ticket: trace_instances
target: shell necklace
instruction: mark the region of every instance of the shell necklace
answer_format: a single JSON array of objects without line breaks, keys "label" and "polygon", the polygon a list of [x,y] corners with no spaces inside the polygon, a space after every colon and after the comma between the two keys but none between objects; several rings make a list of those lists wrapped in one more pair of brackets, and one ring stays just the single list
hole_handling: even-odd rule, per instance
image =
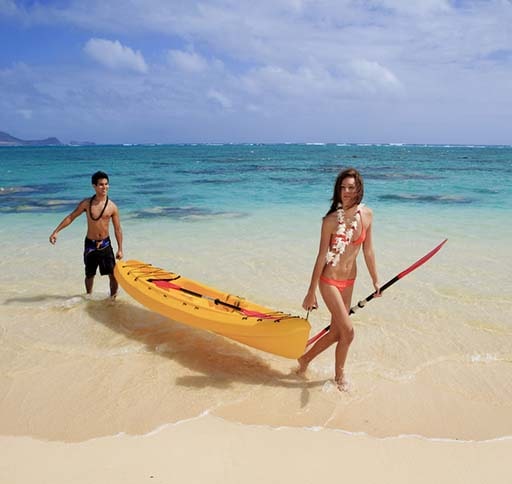
[{"label": "shell necklace", "polygon": [[351,221],[346,219],[344,211],[341,204],[338,204],[337,214],[338,226],[335,234],[333,234],[329,248],[326,257],[326,263],[332,265],[333,267],[337,265],[341,256],[345,251],[346,248],[350,243],[358,225],[356,216],[360,209],[361,204],[358,207]]}]

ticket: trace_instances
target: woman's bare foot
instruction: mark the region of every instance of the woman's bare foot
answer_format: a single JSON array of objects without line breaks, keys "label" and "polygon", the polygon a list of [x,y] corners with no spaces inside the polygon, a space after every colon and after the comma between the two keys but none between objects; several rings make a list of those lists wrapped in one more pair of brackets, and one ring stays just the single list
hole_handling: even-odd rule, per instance
[{"label": "woman's bare foot", "polygon": [[347,392],[349,391],[351,386],[349,381],[348,381],[344,376],[340,378],[335,380],[335,384],[336,384],[338,390],[342,392]]}]

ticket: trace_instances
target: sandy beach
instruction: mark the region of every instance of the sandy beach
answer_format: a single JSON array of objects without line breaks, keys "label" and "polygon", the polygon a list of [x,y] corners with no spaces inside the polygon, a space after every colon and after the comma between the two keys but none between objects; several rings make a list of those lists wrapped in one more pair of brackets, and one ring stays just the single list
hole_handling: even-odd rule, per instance
[{"label": "sandy beach", "polygon": [[[465,357],[434,355],[439,341],[432,328],[443,323],[451,296],[445,288],[446,305],[431,313],[430,330],[421,329],[422,351],[409,350],[396,361],[388,348],[397,347],[389,304],[394,303],[405,316],[410,307],[391,295],[386,305],[380,301],[355,321],[359,337],[352,353],[351,373],[356,389],[341,396],[330,383],[332,364],[330,351],[315,362],[306,381],[293,376],[295,362],[259,352],[206,332],[180,325],[146,310],[122,293],[114,304],[108,301],[106,279],[98,279],[94,297],[88,301],[81,294],[81,282],[71,270],[59,281],[58,253],[35,247],[30,257],[39,258],[45,252],[51,256],[43,269],[53,281],[51,289],[32,284],[32,296],[24,290],[26,274],[18,284],[15,293],[4,292],[4,301],[13,319],[3,321],[4,340],[2,394],[0,481],[23,484],[56,483],[225,482],[338,482],[343,479],[364,483],[460,483],[510,483],[507,458],[512,448],[508,383],[503,386],[501,400],[496,396],[509,364],[486,355],[484,338],[472,363]],[[79,239],[63,242],[60,252],[71,258]],[[439,257],[437,271],[452,270],[451,257]],[[314,331],[323,327],[327,315],[321,312],[314,317]],[[478,389],[468,383],[472,374],[486,384]],[[426,268],[423,273],[433,283],[436,279],[436,271]],[[271,298],[270,291],[279,287],[262,289],[259,299]],[[436,293],[427,283],[424,304]],[[399,293],[411,298],[414,292],[405,285]],[[40,315],[36,327],[30,319],[37,307]],[[457,342],[466,338],[459,326]],[[298,287],[289,298],[300,298]],[[32,335],[30,327],[37,328],[37,339]],[[201,270],[191,263],[190,272]],[[382,320],[390,327],[382,332]],[[486,326],[486,332],[499,329]]]},{"label": "sandy beach", "polygon": [[121,435],[75,443],[46,442],[24,437],[0,437],[3,458],[0,467],[1,482],[45,484],[57,483],[138,484],[143,482],[226,483],[295,482],[301,484],[320,482],[332,483],[346,480],[357,483],[442,483],[453,484],[510,483],[510,472],[506,462],[512,451],[512,439],[482,442],[435,441],[414,437],[379,439],[361,435],[349,435],[340,431],[246,426],[209,416],[202,417],[157,430],[149,435],[136,437]]}]

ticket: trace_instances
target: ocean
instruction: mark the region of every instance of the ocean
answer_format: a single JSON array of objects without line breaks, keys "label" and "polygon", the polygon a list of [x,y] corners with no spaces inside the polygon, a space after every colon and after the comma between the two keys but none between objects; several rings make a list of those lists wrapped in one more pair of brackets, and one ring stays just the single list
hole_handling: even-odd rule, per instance
[{"label": "ocean", "polygon": [[[512,185],[512,146],[448,146],[315,144],[171,145],[20,147],[0,147],[1,314],[0,321],[0,435],[26,435],[52,440],[78,441],[122,432],[139,435],[207,413],[244,424],[336,429],[379,437],[418,435],[434,439],[487,440],[512,436],[512,284],[510,276]],[[350,165],[360,170],[365,180],[365,203],[374,211],[374,240],[380,279],[383,284],[447,238],[447,245],[432,259],[353,316],[356,336],[346,363],[353,389],[340,394],[332,383],[335,350],[331,348],[311,363],[307,381],[294,376],[295,363],[166,319],[142,307],[122,291],[115,303],[108,300],[108,279],[96,277],[94,297],[84,298],[82,248],[86,222],[83,216],[61,232],[55,247],[48,243],[50,233],[81,199],[91,196],[90,175],[100,169],[110,175],[110,196],[120,208],[125,258],[142,260],[276,309],[305,316],[301,307],[316,255],[322,217],[328,209],[336,173]],[[353,302],[365,297],[373,290],[361,255]],[[329,314],[324,305],[309,315],[313,335],[329,323]]]}]

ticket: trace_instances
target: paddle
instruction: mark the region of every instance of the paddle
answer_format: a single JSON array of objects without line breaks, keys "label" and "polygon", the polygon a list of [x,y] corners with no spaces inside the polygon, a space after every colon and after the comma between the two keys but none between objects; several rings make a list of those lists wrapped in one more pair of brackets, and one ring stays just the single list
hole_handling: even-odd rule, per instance
[{"label": "paddle", "polygon": [[[380,294],[399,280],[422,265],[435,255],[443,246],[447,242],[448,238],[441,242],[441,243],[428,253],[403,271],[384,284],[380,289]],[[375,297],[376,293],[374,292],[365,299],[360,301],[354,306],[350,308],[349,315],[354,314],[359,308],[363,308],[367,302],[371,301]],[[330,324],[309,340],[308,339],[307,346],[309,346],[315,342],[330,330]]]},{"label": "paddle", "polygon": [[242,308],[238,306],[225,302],[217,298],[215,298],[190,290],[166,280],[160,279],[149,279],[148,281],[163,289],[171,289],[178,290],[187,294],[214,302],[214,304],[224,306],[236,310],[249,317],[254,317],[262,319],[272,319],[276,320],[282,318],[283,314],[276,316]]}]

